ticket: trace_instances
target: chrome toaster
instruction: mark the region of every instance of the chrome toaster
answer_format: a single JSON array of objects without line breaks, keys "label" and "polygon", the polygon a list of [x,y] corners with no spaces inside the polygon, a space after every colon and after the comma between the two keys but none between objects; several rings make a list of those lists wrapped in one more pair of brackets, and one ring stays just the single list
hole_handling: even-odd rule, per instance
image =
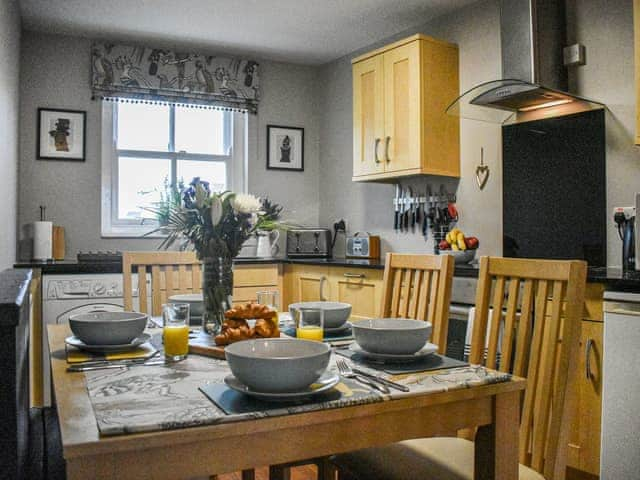
[{"label": "chrome toaster", "polygon": [[302,258],[306,257],[327,258],[331,257],[331,233],[329,229],[321,228],[299,228],[287,230],[286,246],[287,256],[291,258]]}]

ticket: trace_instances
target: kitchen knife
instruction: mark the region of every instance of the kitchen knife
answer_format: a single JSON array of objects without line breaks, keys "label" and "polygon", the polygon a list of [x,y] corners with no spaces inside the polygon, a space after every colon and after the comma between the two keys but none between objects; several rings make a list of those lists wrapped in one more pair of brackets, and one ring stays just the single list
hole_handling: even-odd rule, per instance
[{"label": "kitchen knife", "polygon": [[411,227],[412,231],[415,231],[416,217],[416,200],[413,194],[413,192],[410,188],[410,217]]},{"label": "kitchen knife", "polygon": [[403,221],[405,231],[408,231],[409,227],[410,205],[410,200],[412,192],[410,187],[408,187],[408,188],[405,192],[405,202],[404,223]]},{"label": "kitchen knife", "polygon": [[401,189],[399,184],[396,184],[394,203],[395,212],[394,217],[394,230],[399,230],[400,208],[399,201],[400,203],[400,195]]},{"label": "kitchen knife", "polygon": [[406,197],[406,191],[405,189],[401,187],[400,192],[401,192],[400,197],[400,207],[399,226],[399,230],[402,231],[404,230],[404,218],[406,209],[406,205],[405,201]]}]

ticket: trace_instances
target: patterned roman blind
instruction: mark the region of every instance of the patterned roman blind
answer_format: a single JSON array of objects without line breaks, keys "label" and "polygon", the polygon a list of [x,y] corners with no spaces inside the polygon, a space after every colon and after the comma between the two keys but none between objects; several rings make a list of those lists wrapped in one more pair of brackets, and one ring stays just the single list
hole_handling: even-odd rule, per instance
[{"label": "patterned roman blind", "polygon": [[259,66],[257,62],[243,59],[190,53],[182,53],[165,49],[153,49],[145,47],[103,43],[95,43],[92,48],[92,91],[95,98],[151,101],[191,105],[208,108],[218,108],[256,113],[259,99]]}]

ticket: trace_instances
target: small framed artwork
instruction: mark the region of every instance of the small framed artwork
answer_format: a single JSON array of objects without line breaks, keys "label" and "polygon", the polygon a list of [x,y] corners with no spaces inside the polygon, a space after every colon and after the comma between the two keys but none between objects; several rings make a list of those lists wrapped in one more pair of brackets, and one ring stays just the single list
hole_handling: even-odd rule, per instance
[{"label": "small framed artwork", "polygon": [[290,127],[271,125],[267,125],[267,169],[278,170],[283,170],[304,171],[304,129],[299,127]]},{"label": "small framed artwork", "polygon": [[37,158],[44,160],[58,160],[85,161],[86,125],[86,111],[38,108],[38,125]]}]

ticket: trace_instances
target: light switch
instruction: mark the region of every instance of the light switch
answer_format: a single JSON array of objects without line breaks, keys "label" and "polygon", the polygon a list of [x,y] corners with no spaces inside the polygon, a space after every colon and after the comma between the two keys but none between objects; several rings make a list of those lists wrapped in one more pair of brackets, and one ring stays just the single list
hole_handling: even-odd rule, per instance
[{"label": "light switch", "polygon": [[577,43],[563,48],[563,62],[565,66],[581,66],[586,64],[586,51],[585,46]]}]

